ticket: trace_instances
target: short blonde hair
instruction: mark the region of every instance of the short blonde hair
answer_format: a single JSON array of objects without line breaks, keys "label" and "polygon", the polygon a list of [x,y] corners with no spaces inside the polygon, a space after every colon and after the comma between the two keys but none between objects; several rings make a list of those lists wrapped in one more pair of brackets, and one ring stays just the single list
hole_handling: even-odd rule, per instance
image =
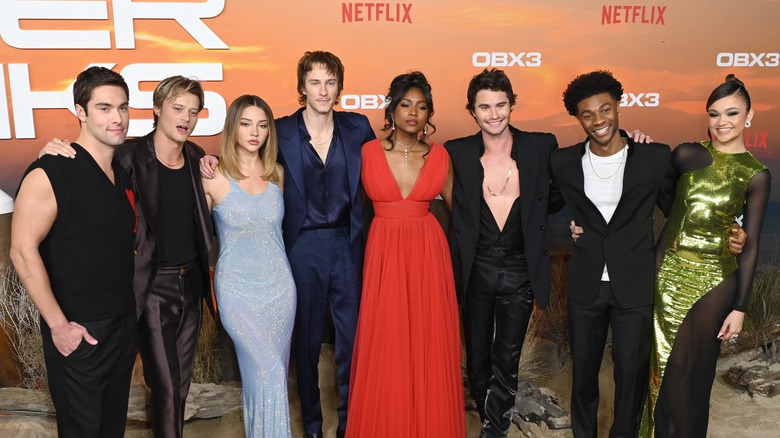
[{"label": "short blonde hair", "polygon": [[[192,79],[178,75],[169,77],[163,80],[158,84],[153,93],[153,105],[158,108],[162,108],[164,102],[169,99],[173,99],[183,93],[188,92],[196,96],[199,100],[198,111],[202,111],[204,104],[204,92],[200,83],[198,80]],[[156,129],[158,116],[155,112],[154,117],[153,125]]]}]

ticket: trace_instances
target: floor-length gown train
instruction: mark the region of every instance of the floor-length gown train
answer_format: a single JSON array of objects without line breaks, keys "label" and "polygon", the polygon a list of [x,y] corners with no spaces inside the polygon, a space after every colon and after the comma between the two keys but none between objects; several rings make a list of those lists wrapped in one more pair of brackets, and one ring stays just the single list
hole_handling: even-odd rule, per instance
[{"label": "floor-length gown train", "polygon": [[465,436],[463,390],[461,375],[458,313],[451,262],[447,241],[437,220],[429,211],[430,202],[441,192],[448,171],[449,161],[447,152],[439,144],[433,144],[411,193],[403,200],[379,139],[363,146],[362,177],[366,193],[373,203],[375,214],[368,237],[364,269],[364,279],[357,337],[354,351],[347,431],[347,437],[457,438]]}]

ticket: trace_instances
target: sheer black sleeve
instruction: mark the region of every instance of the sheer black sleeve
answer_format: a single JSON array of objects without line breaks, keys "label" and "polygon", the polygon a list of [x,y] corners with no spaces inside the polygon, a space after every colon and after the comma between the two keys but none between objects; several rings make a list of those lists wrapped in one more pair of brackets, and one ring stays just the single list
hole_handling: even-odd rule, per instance
[{"label": "sheer black sleeve", "polygon": [[708,166],[712,163],[712,155],[706,147],[698,143],[684,143],[679,145],[672,151],[671,160],[671,166],[670,173],[675,177],[675,181],[682,175],[697,170],[702,169]]},{"label": "sheer black sleeve", "polygon": [[744,212],[743,227],[748,235],[742,254],[738,257],[739,268],[737,282],[737,293],[732,308],[739,311],[746,312],[757,263],[760,235],[771,188],[771,173],[765,169],[754,176],[749,183]]},{"label": "sheer black sleeve", "polygon": [[677,180],[684,174],[707,167],[712,163],[712,156],[706,147],[698,143],[684,143],[677,146],[672,152],[665,179],[658,197],[657,205],[666,217],[668,217],[674,198]]}]

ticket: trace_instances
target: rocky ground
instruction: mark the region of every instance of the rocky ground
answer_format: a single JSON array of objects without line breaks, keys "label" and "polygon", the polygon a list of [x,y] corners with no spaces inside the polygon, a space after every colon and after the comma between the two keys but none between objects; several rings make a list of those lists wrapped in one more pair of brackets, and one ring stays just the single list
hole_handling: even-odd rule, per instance
[{"label": "rocky ground", "polygon": [[[721,438],[739,436],[754,438],[778,437],[776,416],[780,408],[780,397],[768,398],[759,396],[751,397],[743,390],[739,390],[727,384],[723,377],[729,368],[736,364],[752,365],[750,360],[756,353],[749,351],[722,359],[718,362],[718,374],[713,388],[709,438]],[[193,419],[187,422],[185,428],[185,438],[243,437],[243,426],[240,413],[235,407],[239,404],[237,390],[229,386],[221,391],[210,386],[197,386],[193,391],[197,396],[198,401],[190,403],[189,415],[194,417],[216,415],[222,417],[211,419]],[[33,414],[16,412],[26,403],[37,406],[39,411],[47,412],[45,397],[23,396],[26,401],[12,402],[8,391],[0,397],[0,436],[12,438],[39,438],[56,436],[56,428],[53,414]],[[336,392],[332,348],[324,348],[320,367],[326,437],[335,437],[336,420],[335,416]],[[600,436],[606,437],[611,420],[612,398],[613,387],[611,383],[612,367],[610,358],[606,355],[601,373]],[[570,372],[564,371],[545,381],[536,383],[558,394],[563,408],[568,411],[568,394],[571,383]],[[570,429],[551,430],[544,425],[526,423],[526,434],[514,427],[508,438],[535,437],[572,437]],[[139,420],[141,413],[131,414],[126,437],[131,438],[153,437],[147,423]],[[294,388],[295,381],[291,379],[291,412],[294,437],[303,437]],[[479,434],[479,419],[475,411],[467,411],[467,438],[476,438]],[[141,404],[145,393],[142,388],[134,388],[134,395]]]}]

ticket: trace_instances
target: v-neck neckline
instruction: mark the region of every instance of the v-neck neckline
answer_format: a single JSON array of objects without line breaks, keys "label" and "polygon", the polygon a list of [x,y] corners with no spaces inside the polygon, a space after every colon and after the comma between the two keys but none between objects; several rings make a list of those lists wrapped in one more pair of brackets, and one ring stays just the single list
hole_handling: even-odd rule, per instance
[{"label": "v-neck neckline", "polygon": [[73,145],[76,145],[80,150],[76,149],[77,153],[82,153],[87,155],[90,162],[91,167],[101,175],[102,175],[104,181],[111,185],[111,187],[116,188],[118,187],[117,174],[117,168],[115,158],[112,157],[111,168],[114,174],[114,181],[111,181],[110,177],[106,173],[100,166],[95,159],[83,146],[79,144],[74,142]]},{"label": "v-neck neckline", "polygon": [[[382,156],[385,163],[386,168],[394,182],[398,194],[401,200],[408,200],[411,195],[416,189],[421,176],[426,167],[425,162],[416,177],[411,189],[408,194],[404,197],[401,191],[400,186],[396,177],[392,171],[387,155],[381,141],[379,141],[378,144]],[[429,154],[432,152],[433,148],[431,145],[431,150]]]}]

